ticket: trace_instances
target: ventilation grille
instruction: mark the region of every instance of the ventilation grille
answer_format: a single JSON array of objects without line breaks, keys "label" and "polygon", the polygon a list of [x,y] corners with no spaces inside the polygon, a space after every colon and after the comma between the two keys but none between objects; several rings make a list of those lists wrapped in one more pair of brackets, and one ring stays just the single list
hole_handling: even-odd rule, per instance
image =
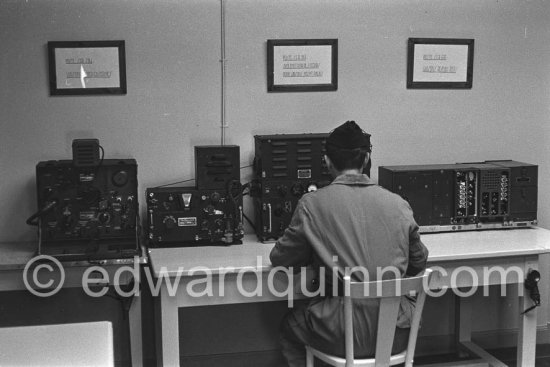
[{"label": "ventilation grille", "polygon": [[86,167],[95,166],[99,165],[100,161],[99,147],[99,143],[98,139],[75,139],[72,144],[73,158],[73,164],[78,167]]}]

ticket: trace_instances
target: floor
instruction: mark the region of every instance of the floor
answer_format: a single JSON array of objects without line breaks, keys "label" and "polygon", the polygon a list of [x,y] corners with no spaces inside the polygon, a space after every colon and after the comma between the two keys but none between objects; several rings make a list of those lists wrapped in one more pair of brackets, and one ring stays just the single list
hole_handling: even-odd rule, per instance
[{"label": "floor", "polygon": [[[454,354],[448,354],[444,355],[435,355],[419,357],[415,358],[415,365],[421,365],[430,364],[435,367],[439,363],[453,362],[461,360]],[[502,348],[504,349],[490,350],[487,351],[509,367],[517,367],[516,360],[516,348]],[[536,354],[536,363],[534,367],[550,367],[550,347],[549,343],[544,345],[537,345]],[[316,363],[315,366],[326,367],[322,364]],[[402,365],[395,367],[401,367]]]},{"label": "floor", "polygon": [[[182,365],[193,367],[241,367],[244,365],[252,366],[279,367],[286,367],[281,355],[275,354],[266,360],[264,355],[257,356],[253,353],[240,358],[228,358],[228,355],[221,355],[217,358],[211,356],[205,360],[201,360],[196,358],[188,360],[185,359],[181,361]],[[435,366],[439,363],[451,362],[461,360],[454,354],[445,354],[441,355],[420,356],[415,358],[415,365],[431,364]],[[502,348],[504,349],[487,350],[509,367],[517,367],[516,362],[516,348]],[[535,367],[550,367],[550,344],[538,344],[536,351],[537,357]],[[156,362],[153,360],[144,360],[144,366],[155,366]],[[116,363],[116,367],[129,367],[129,362],[127,363]],[[319,367],[323,365],[316,362],[315,366]]]},{"label": "floor", "polygon": [[[502,348],[504,349],[488,350],[488,352],[510,367],[517,367],[516,362],[516,348]],[[541,345],[539,344],[536,349],[536,363],[534,367],[550,367],[550,345],[548,344]],[[437,355],[435,356],[415,357],[415,364],[432,364],[456,361],[457,357],[454,355]]]}]

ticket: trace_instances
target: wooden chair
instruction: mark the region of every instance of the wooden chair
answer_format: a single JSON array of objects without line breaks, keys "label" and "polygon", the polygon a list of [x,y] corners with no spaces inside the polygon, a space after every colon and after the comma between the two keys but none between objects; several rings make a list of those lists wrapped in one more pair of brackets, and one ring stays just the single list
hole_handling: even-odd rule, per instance
[{"label": "wooden chair", "polygon": [[[412,367],[419,326],[426,295],[424,287],[428,287],[432,274],[432,269],[427,269],[420,275],[415,277],[381,281],[365,282],[353,282],[348,274],[344,278],[345,295],[344,300],[345,340],[345,349],[346,357],[342,358],[324,353],[306,345],[307,357],[306,367],[313,367],[315,357],[333,366],[340,367],[366,366],[381,367],[405,363],[406,367]],[[377,338],[376,349],[374,358],[364,359],[354,359],[352,304],[352,299],[364,299],[366,298],[380,299],[380,309],[378,319]],[[412,319],[407,349],[400,353],[393,355],[391,353],[401,297],[405,295],[416,295],[417,299],[415,311]]]}]

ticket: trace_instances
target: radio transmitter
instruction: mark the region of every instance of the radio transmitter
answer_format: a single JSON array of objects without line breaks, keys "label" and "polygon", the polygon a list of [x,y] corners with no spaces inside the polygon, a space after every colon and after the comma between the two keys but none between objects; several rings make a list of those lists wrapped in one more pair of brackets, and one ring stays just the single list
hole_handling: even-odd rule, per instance
[{"label": "radio transmitter", "polygon": [[39,241],[39,253],[69,260],[119,258],[132,257],[140,253],[137,233],[138,215],[137,176],[137,165],[134,159],[117,160],[113,159],[98,160],[95,165],[79,163],[78,159],[74,161],[68,160],[39,162],[36,167],[36,176],[38,211],[26,221],[29,224],[38,226]]},{"label": "radio transmitter", "polygon": [[198,189],[194,187],[158,188],[146,189],[149,237],[149,246],[154,247],[187,246],[225,244],[240,244],[244,234],[243,223],[242,194],[240,184],[226,190]]},{"label": "radio transmitter", "polygon": [[244,233],[243,220],[243,207],[242,194],[243,188],[240,182],[240,160],[239,147],[231,145],[224,146],[195,146],[195,165],[196,187],[164,187],[150,188],[146,190],[147,203],[148,239],[149,247],[177,247],[208,245],[222,245],[241,244]]},{"label": "radio transmitter", "polygon": [[431,232],[484,229],[507,228],[531,226],[537,224],[537,186],[538,166],[510,160],[484,161],[483,162],[434,165],[385,166],[379,166],[379,185],[400,195],[409,202],[421,232]]},{"label": "radio transmitter", "polygon": [[256,178],[255,183],[260,186],[255,191],[254,201],[256,230],[258,236],[261,241],[266,241],[280,237],[285,229],[289,224],[298,201],[303,194],[327,185],[332,181],[324,160],[325,144],[328,134],[319,133],[317,134],[289,134],[259,135],[255,136],[255,147],[254,170]]}]

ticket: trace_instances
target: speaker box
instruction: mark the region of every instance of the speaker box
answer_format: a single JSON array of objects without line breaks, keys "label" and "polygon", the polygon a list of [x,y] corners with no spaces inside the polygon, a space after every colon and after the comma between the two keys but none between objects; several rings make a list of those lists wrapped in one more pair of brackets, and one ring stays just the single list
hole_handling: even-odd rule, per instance
[{"label": "speaker box", "polygon": [[234,145],[214,146],[211,145],[207,146],[195,146],[195,165],[196,185],[198,190],[223,189],[227,189],[228,182],[233,181],[240,182],[240,151],[239,146]]},{"label": "speaker box", "polygon": [[74,166],[79,167],[87,167],[98,166],[100,162],[100,156],[99,152],[100,148],[98,139],[75,139],[72,143],[73,162]]}]

